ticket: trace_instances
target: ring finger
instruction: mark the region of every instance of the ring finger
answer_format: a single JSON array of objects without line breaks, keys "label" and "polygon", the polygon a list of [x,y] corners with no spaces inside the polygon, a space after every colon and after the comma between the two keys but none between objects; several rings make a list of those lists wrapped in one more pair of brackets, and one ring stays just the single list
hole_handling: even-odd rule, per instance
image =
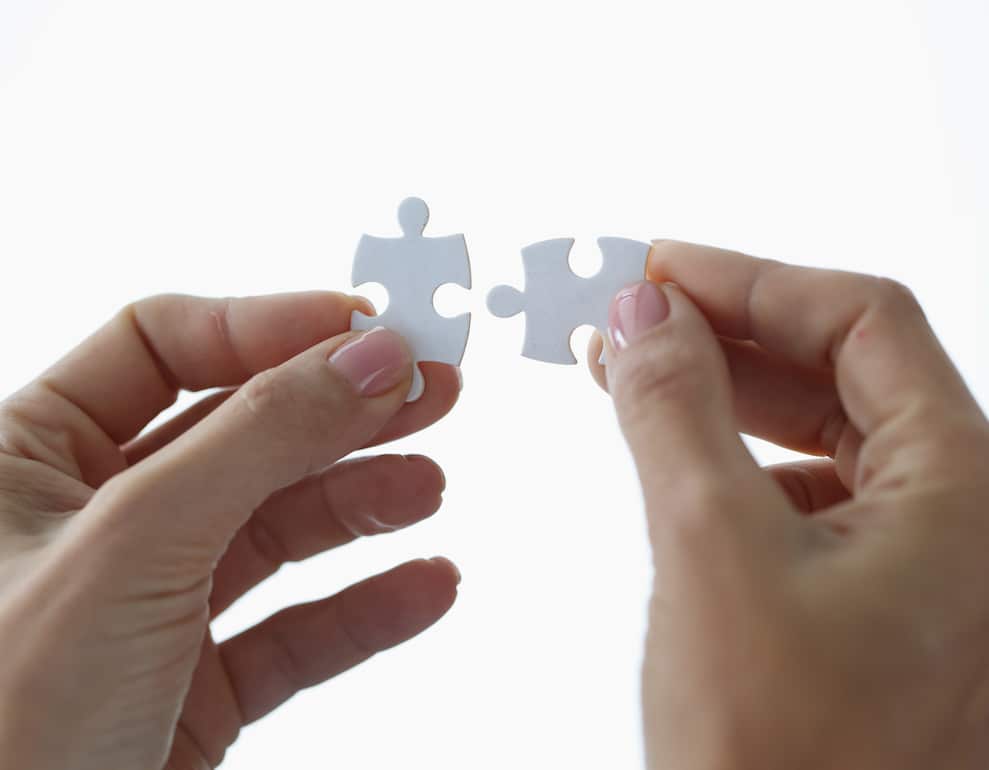
[{"label": "ring finger", "polygon": [[211,599],[211,615],[216,616],[249,590],[273,574],[285,563],[303,560],[358,538],[392,531],[411,525],[432,515],[440,508],[445,481],[441,470],[433,461],[421,456],[384,455],[341,462],[320,473],[308,477],[268,498],[237,533],[216,568]]}]

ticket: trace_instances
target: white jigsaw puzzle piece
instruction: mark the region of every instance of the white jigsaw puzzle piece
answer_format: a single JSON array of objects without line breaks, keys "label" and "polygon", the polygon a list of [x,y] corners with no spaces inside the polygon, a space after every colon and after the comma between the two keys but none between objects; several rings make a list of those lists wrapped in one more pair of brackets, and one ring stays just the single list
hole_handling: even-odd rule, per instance
[{"label": "white jigsaw puzzle piece", "polygon": [[[525,314],[525,335],[522,356],[550,363],[573,364],[577,362],[570,346],[571,335],[579,325],[591,325],[603,335],[607,333],[609,305],[612,299],[621,289],[644,279],[650,244],[624,238],[604,237],[597,239],[603,258],[602,267],[596,275],[586,279],[575,275],[569,267],[569,256],[575,240],[567,238],[553,239],[536,243],[522,249],[525,283],[523,293],[509,286],[496,286],[487,297],[488,309],[497,317],[510,317],[521,312]],[[604,363],[603,351],[600,361]]]},{"label": "white jigsaw puzzle piece", "polygon": [[470,265],[466,242],[462,234],[434,238],[421,235],[428,220],[428,206],[419,198],[409,198],[399,206],[399,218],[404,236],[397,238],[386,238],[364,235],[358,246],[353,265],[352,283],[355,287],[368,282],[382,283],[388,293],[388,308],[379,316],[368,316],[358,311],[352,312],[351,325],[352,330],[367,330],[381,325],[402,335],[411,349],[414,363],[412,385],[406,401],[418,400],[424,389],[424,380],[418,365],[419,361],[435,361],[459,366],[469,337],[470,313],[451,318],[440,316],[433,305],[433,296],[440,286],[453,283],[469,289],[471,285]]}]

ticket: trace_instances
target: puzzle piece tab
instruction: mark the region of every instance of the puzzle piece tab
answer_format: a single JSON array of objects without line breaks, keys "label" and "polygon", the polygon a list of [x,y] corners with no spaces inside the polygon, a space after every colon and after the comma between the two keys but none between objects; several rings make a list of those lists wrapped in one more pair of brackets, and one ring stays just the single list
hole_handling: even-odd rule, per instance
[{"label": "puzzle piece tab", "polygon": [[551,363],[572,364],[577,363],[570,346],[570,336],[579,325],[592,324],[602,335],[607,333],[609,306],[612,298],[623,288],[644,279],[650,244],[618,237],[602,237],[597,240],[604,260],[601,270],[591,278],[582,278],[571,272],[568,259],[575,240],[567,238],[554,239],[536,243],[522,249],[525,278],[524,293],[505,285],[494,287],[488,295],[487,304],[490,311],[498,317],[509,317],[525,312],[525,337],[522,356]]},{"label": "puzzle piece tab", "polygon": [[381,283],[388,291],[388,307],[381,315],[371,317],[357,311],[352,312],[351,325],[352,330],[367,330],[381,325],[403,335],[413,354],[413,381],[406,401],[418,400],[424,389],[424,380],[418,365],[419,361],[436,361],[454,365],[461,364],[469,333],[470,313],[447,319],[435,311],[433,296],[441,285],[453,283],[469,289],[471,285],[469,257],[464,236],[460,234],[435,238],[422,236],[429,217],[428,207],[420,198],[408,198],[400,204],[398,216],[403,235],[397,238],[384,238],[365,235],[360,240],[353,263],[352,282],[354,287],[369,282]]}]

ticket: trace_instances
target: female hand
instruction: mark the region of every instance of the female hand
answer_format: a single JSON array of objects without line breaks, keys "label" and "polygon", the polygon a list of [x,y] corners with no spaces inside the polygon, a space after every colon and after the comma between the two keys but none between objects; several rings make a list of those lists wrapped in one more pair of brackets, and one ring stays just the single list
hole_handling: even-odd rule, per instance
[{"label": "female hand", "polygon": [[[989,426],[907,290],[889,281],[841,272],[805,269],[699,246],[657,241],[649,260],[649,282],[621,293],[612,307],[613,353],[606,379],[641,478],[654,555],[655,579],[643,675],[645,738],[651,768],[982,768],[989,760]],[[825,459],[759,470],[739,438],[738,430]]]},{"label": "female hand", "polygon": [[[444,481],[438,467],[426,458],[389,456],[340,463],[350,451],[420,430],[449,411],[459,392],[458,373],[450,366],[426,365],[426,392],[419,401],[405,405],[412,369],[404,343],[390,332],[348,333],[352,309],[371,310],[359,300],[336,294],[310,293],[231,300],[159,297],[135,303],[53,368],[0,406],[0,764],[22,770],[216,767],[243,725],[261,717],[302,688],[316,684],[422,631],[445,613],[455,598],[458,573],[445,558],[410,562],[321,601],[289,608],[219,646],[210,637],[208,621],[286,562],[302,559],[352,540],[414,523],[437,510]],[[151,433],[137,436],[149,421],[173,402],[179,389],[196,389],[226,387]]]}]

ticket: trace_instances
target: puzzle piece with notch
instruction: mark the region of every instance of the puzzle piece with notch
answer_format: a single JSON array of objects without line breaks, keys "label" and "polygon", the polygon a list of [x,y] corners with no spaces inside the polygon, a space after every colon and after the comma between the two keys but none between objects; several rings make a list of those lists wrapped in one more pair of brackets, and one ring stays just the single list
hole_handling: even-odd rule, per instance
[{"label": "puzzle piece with notch", "polygon": [[433,304],[433,296],[440,286],[451,283],[470,289],[471,281],[469,257],[464,236],[460,234],[441,237],[424,237],[423,233],[429,217],[428,207],[420,198],[408,198],[399,205],[398,216],[403,235],[394,239],[364,235],[360,241],[353,261],[352,282],[354,288],[371,281],[382,284],[388,292],[388,305],[384,313],[377,316],[368,316],[358,311],[352,312],[351,325],[352,330],[366,330],[381,326],[401,334],[410,347],[413,357],[413,382],[406,401],[418,400],[424,389],[424,380],[418,365],[419,361],[435,361],[457,366],[461,363],[468,339],[470,324],[470,313],[449,318],[438,315]]},{"label": "puzzle piece with notch", "polygon": [[590,324],[603,335],[607,333],[609,305],[612,299],[621,289],[644,279],[650,244],[619,237],[602,237],[597,240],[603,257],[602,267],[596,275],[586,279],[575,275],[569,267],[569,256],[575,240],[568,238],[551,239],[530,245],[522,249],[525,278],[524,293],[505,285],[496,286],[489,293],[487,303],[489,310],[497,317],[511,317],[521,312],[525,313],[525,337],[522,355],[540,361],[563,364],[577,364],[570,346],[571,335],[578,326]]}]

